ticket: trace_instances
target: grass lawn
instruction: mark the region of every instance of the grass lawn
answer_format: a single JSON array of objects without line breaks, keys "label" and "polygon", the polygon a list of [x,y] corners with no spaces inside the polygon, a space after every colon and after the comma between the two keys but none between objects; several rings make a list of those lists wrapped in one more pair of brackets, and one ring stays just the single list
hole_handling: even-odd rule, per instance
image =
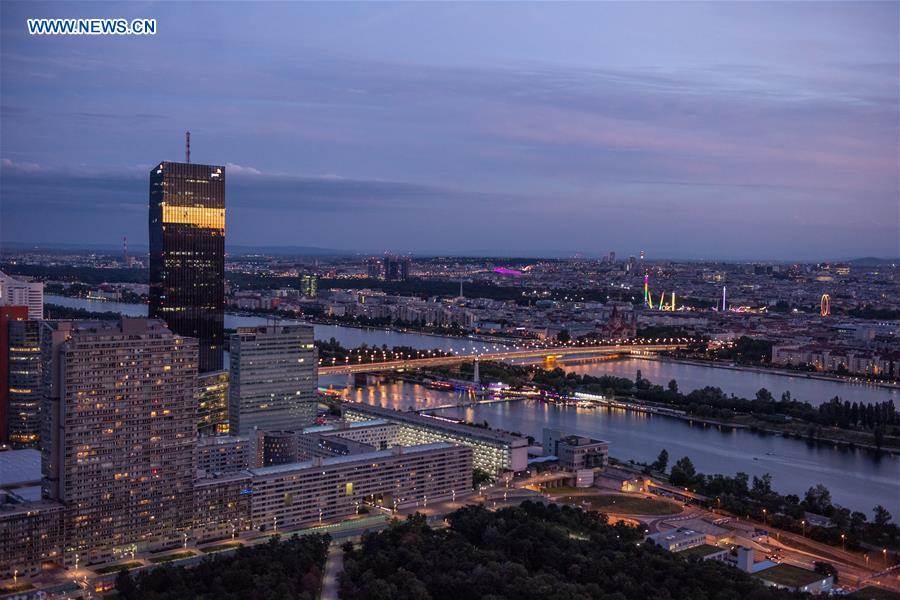
[{"label": "grass lawn", "polygon": [[243,544],[239,542],[228,542],[202,548],[201,547],[201,551],[205,553],[212,553],[225,550],[232,549],[238,547],[243,546]]},{"label": "grass lawn", "polygon": [[864,600],[900,600],[900,594],[886,589],[874,586],[867,586],[847,596],[848,598],[852,598]]},{"label": "grass lawn", "polygon": [[105,574],[117,572],[123,568],[130,570],[142,566],[142,563],[137,561],[129,562],[111,565],[106,566],[95,570],[96,573],[101,574]]},{"label": "grass lawn", "polygon": [[755,573],[754,576],[774,583],[794,588],[799,588],[820,581],[826,577],[825,575],[790,565],[784,564],[778,565]]},{"label": "grass lawn", "polygon": [[151,558],[150,557],[149,561],[155,564],[159,564],[169,562],[194,556],[194,553],[189,551],[182,552]]},{"label": "grass lawn", "polygon": [[712,554],[724,551],[726,549],[720,547],[708,544],[704,544],[681,551],[677,552],[677,555],[688,559],[695,558],[703,558],[711,554]]},{"label": "grass lawn", "polygon": [[669,515],[681,513],[681,508],[675,504],[665,501],[640,497],[617,495],[597,495],[567,496],[553,497],[554,501],[578,506],[582,506],[582,502],[590,502],[590,509],[620,514],[639,515]]}]

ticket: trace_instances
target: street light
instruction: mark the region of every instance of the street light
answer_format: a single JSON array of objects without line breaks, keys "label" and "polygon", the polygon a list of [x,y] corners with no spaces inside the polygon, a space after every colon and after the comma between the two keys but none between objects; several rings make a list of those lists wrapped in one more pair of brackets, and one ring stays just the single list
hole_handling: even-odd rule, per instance
[{"label": "street light", "polygon": [[842,549],[845,550],[845,534],[842,533],[841,535],[842,545]]},{"label": "street light", "polygon": [[802,532],[802,536],[805,537],[805,524],[806,524],[805,520],[802,520],[801,522]]},{"label": "street light", "polygon": [[183,533],[183,548],[186,548],[187,546],[188,536],[187,532]]}]

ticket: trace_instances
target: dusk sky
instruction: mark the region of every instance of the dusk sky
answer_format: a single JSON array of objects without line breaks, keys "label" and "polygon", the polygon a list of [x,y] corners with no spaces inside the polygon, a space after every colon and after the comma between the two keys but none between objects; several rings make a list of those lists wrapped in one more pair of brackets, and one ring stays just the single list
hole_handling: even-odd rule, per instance
[{"label": "dusk sky", "polygon": [[[377,252],[592,255],[614,250],[622,257],[645,249],[649,258],[825,259],[900,255],[900,51],[897,2],[709,3],[332,3],[1,3],[0,242],[111,244],[147,245],[148,170],[161,160],[183,160],[183,131],[191,130],[193,162],[227,165],[227,240],[230,245],[294,245]],[[29,36],[27,17],[156,18],[156,36]]]}]

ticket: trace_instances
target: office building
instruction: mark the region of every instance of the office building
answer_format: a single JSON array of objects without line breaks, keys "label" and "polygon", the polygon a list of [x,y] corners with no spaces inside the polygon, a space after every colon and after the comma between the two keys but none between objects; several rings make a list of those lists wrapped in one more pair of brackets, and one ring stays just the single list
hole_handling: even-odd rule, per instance
[{"label": "office building", "polygon": [[28,313],[27,318],[34,320],[43,320],[43,283],[26,281],[12,277],[0,271],[0,306],[26,306]]},{"label": "office building", "polygon": [[256,458],[254,467],[265,467],[283,464],[294,463],[298,461],[298,444],[297,433],[293,431],[266,431],[256,430]]},{"label": "office building", "polygon": [[198,374],[196,394],[198,407],[198,433],[202,436],[229,434],[228,404],[229,382],[229,374],[227,370],[202,373]]},{"label": "office building", "polygon": [[386,281],[405,281],[409,278],[411,271],[411,258],[407,256],[401,257],[390,255],[386,255],[383,259],[383,276]]},{"label": "office building", "polygon": [[273,325],[257,327],[240,328],[230,339],[230,369],[229,410],[230,432],[235,435],[248,435],[255,428],[265,431],[288,429],[298,430],[313,423],[317,412],[317,354],[313,341],[313,327],[304,325]]},{"label": "office building", "polygon": [[368,421],[372,419],[380,419],[398,424],[400,429],[396,444],[407,446],[445,442],[470,446],[473,451],[473,466],[493,474],[509,471],[517,472],[525,470],[527,466],[527,439],[506,432],[472,426],[457,422],[411,412],[404,412],[363,404],[344,404],[343,416],[346,421]]},{"label": "office building", "polygon": [[9,358],[10,354],[9,347],[9,324],[14,321],[28,319],[28,311],[26,306],[10,306],[0,305],[0,444],[7,444],[9,440]]},{"label": "office building", "polygon": [[379,279],[383,277],[383,266],[382,261],[377,258],[370,258],[366,260],[366,274],[368,278],[373,279]]},{"label": "office building", "polygon": [[[15,307],[0,307],[0,326],[6,335],[5,343],[0,342],[0,352],[5,353],[5,360],[0,360],[0,369],[3,392],[0,392],[0,401],[3,405],[0,409],[0,420],[6,423],[2,439],[17,448],[37,447],[40,433],[41,377],[40,332],[41,321],[17,318],[10,319],[4,316],[10,314]],[[1,341],[4,334],[0,333]]]},{"label": "office building", "polygon": [[199,372],[219,371],[223,368],[224,306],[225,168],[220,166],[170,162],[162,162],[150,171],[149,243],[150,251],[150,317],[163,319],[174,334],[199,339]]},{"label": "office building", "polygon": [[132,552],[177,546],[190,529],[193,511],[197,411],[194,397],[198,352],[196,339],[174,335],[161,321],[127,317],[118,322],[45,322],[42,343],[44,389],[42,458],[44,496],[64,505],[65,565],[105,562]]},{"label": "office building", "polygon": [[545,455],[552,455],[558,458],[560,466],[566,469],[573,470],[603,468],[608,465],[608,458],[609,446],[608,442],[575,435],[564,435],[560,430],[545,428],[543,432],[543,450]]}]

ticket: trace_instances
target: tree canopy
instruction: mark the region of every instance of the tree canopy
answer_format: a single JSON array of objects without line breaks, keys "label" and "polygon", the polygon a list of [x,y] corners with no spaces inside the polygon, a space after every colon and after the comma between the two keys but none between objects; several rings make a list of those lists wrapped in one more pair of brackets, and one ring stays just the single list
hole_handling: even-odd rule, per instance
[{"label": "tree canopy", "polygon": [[272,598],[293,598],[299,600],[313,600],[317,597],[321,582],[321,575],[330,541],[329,536],[315,534],[282,540],[275,536],[266,544],[239,548],[234,554],[206,559],[198,565],[188,568],[165,565],[148,572],[143,572],[133,579],[127,571],[120,572],[116,580],[117,596],[124,600],[180,600],[186,598],[207,599],[262,600]]},{"label": "tree canopy", "polygon": [[790,593],[766,588],[746,574],[715,561],[689,560],[642,541],[642,531],[625,525],[610,526],[600,513],[587,513],[573,507],[526,502],[519,506],[492,512],[480,506],[460,509],[448,517],[449,528],[431,529],[418,514],[381,532],[365,535],[360,547],[346,551],[341,584],[341,600],[457,600],[461,598],[493,600],[628,600],[665,599],[704,600],[792,598]]}]

